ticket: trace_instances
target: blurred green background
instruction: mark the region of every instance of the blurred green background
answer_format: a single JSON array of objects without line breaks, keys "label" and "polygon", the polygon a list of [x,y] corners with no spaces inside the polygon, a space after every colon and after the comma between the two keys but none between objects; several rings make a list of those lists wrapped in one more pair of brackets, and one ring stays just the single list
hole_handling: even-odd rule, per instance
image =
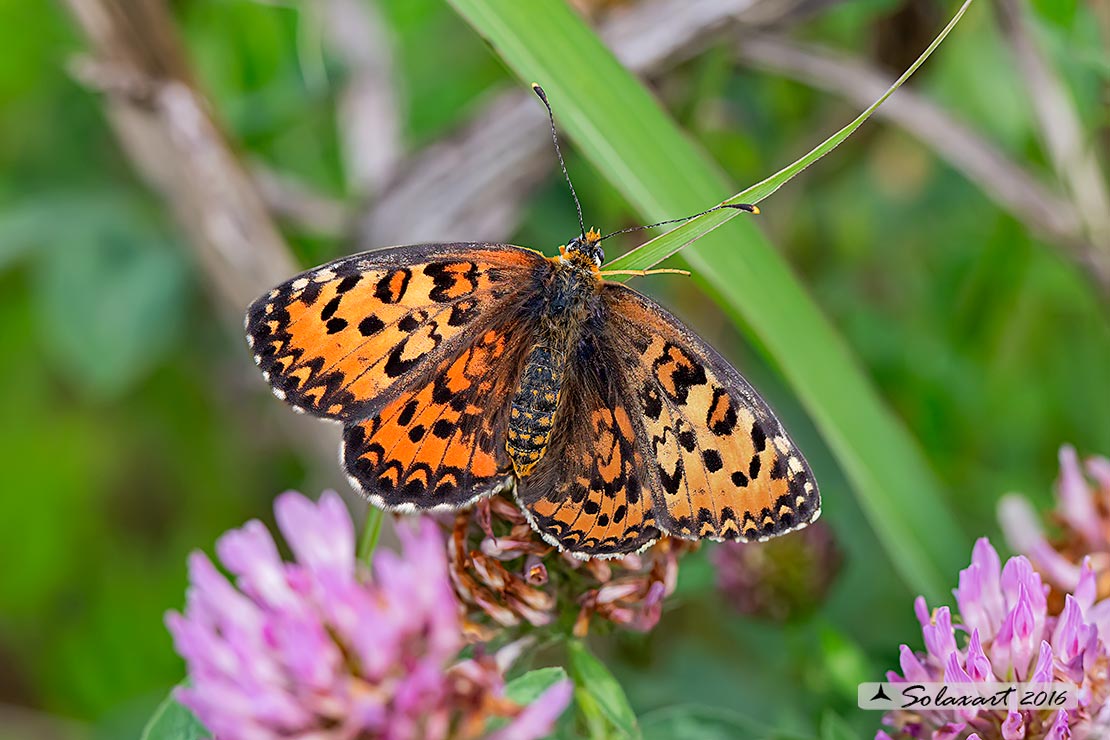
[{"label": "blurred green background", "polygon": [[[172,183],[161,191],[136,172],[135,146],[121,146],[119,98],[150,102],[117,64],[95,63],[74,12],[112,2],[0,0],[0,387],[4,388],[0,425],[0,564],[0,737],[132,737],[183,671],[162,625],[162,613],[183,604],[186,553],[253,516],[268,520],[272,496],[289,487],[312,493],[341,481],[324,428],[293,424],[256,376],[235,323],[234,291],[197,247],[197,219],[180,228],[165,193],[213,184]],[[1110,452],[1110,275],[1099,273],[1110,247],[1098,186],[1110,136],[1110,9],[1080,0],[1034,0],[1029,4],[981,0],[910,84],[929,116],[911,108],[900,122],[877,118],[766,202],[757,224],[783,253],[931,463],[963,531],[924,535],[963,548],[972,536],[997,534],[993,504],[1014,489],[1047,507],[1060,443],[1071,442],[1083,452]],[[505,240],[550,250],[575,232],[573,209],[534,114],[526,140],[482,137],[479,122],[533,100],[446,0],[175,0],[167,15],[193,77],[301,267],[403,237]],[[897,578],[826,447],[771,364],[689,280],[652,278],[640,282],[736,362],[777,408],[817,471],[847,566],[819,613],[783,627],[733,614],[715,592],[705,550],[687,560],[675,605],[651,637],[597,640],[648,728],[674,727],[673,706],[697,704],[727,725],[733,716],[805,738],[841,723],[862,737],[871,735],[879,717],[854,711],[855,684],[896,666],[898,643],[919,644],[910,588]],[[578,8],[615,45],[647,56],[677,44],[649,65],[646,81],[671,116],[739,184],[756,182],[797,158],[864,108],[871,79],[894,79],[936,35],[956,6],[931,0],[623,2],[579,1]],[[568,163],[589,221],[611,230],[641,221],[607,180],[568,145]],[[713,19],[676,42],[667,13]],[[1047,141],[1077,132],[1083,158],[1063,160]],[[1048,68],[1061,98],[1030,82],[1029,61]],[[541,154],[499,171],[496,164],[542,144]],[[1012,7],[1019,8],[1022,33],[1007,18]]]}]

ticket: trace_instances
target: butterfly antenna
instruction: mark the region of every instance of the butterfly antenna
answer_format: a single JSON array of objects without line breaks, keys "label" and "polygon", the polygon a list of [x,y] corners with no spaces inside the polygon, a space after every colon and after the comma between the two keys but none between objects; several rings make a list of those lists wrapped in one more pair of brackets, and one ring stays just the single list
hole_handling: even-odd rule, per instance
[{"label": "butterfly antenna", "polygon": [[652,224],[625,228],[605,235],[598,241],[603,241],[613,236],[640,230],[650,229],[656,227],[669,224],[684,222],[718,210],[727,209],[731,209],[743,211],[757,215],[761,212],[757,206],[750,204],[722,204],[692,215],[683,218],[667,220]]},{"label": "butterfly antenna", "polygon": [[560,149],[559,143],[552,110],[545,92],[539,84],[533,82],[532,89],[544,104],[548,112],[554,146],[561,168],[575,203],[582,239],[586,240],[586,234],[581,206],[570,178]]}]

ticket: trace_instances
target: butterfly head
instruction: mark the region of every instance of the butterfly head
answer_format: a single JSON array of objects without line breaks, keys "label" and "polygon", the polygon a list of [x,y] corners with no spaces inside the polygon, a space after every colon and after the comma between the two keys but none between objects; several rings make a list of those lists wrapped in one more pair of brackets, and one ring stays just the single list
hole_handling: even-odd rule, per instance
[{"label": "butterfly head", "polygon": [[755,205],[747,204],[722,203],[696,214],[678,219],[671,219],[647,225],[630,227],[604,235],[592,228],[587,232],[585,230],[581,207],[562,156],[552,110],[546,94],[540,85],[533,83],[532,88],[544,105],[548,114],[553,143],[561,169],[575,204],[582,235],[573,239],[564,247],[560,247],[560,259],[572,261],[595,270],[601,267],[604,260],[604,251],[600,243],[612,236],[690,220],[718,210],[729,209],[740,210],[757,215],[760,211]]},{"label": "butterfly head", "polygon": [[563,251],[566,258],[572,260],[579,260],[586,261],[590,266],[600,267],[604,260],[604,250],[601,245],[602,237],[601,233],[592,227],[584,236],[575,237],[566,246]]}]

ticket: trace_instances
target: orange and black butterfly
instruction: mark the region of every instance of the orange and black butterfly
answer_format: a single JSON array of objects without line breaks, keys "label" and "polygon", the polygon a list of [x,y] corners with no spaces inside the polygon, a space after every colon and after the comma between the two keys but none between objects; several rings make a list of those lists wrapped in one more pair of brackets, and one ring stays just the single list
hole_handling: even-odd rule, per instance
[{"label": "orange and black butterfly", "polygon": [[256,300],[247,311],[246,333],[256,361],[276,395],[299,411],[343,423],[341,458],[352,484],[377,507],[407,513],[466,507],[495,492],[512,490],[535,530],[552,545],[582,557],[617,556],[641,550],[662,536],[760,541],[804,526],[819,516],[819,491],[806,461],[767,404],[728,361],[654,301],[621,283],[606,280],[601,234],[583,230],[553,257],[511,245],[476,243],[434,244],[388,248],[343,258],[297,276]]}]

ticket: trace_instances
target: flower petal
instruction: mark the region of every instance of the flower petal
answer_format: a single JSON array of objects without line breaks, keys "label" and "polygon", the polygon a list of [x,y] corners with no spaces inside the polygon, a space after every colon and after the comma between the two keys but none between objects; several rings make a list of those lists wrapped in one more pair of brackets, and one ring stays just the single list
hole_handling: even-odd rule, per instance
[{"label": "flower petal", "polygon": [[238,586],[245,593],[268,606],[278,608],[294,607],[299,601],[286,581],[283,564],[274,541],[265,526],[259,520],[250,520],[241,529],[228,531],[216,542],[216,549],[220,559],[231,572],[238,576]]},{"label": "flower petal", "polygon": [[1001,500],[998,507],[999,522],[1012,549],[1026,555],[1041,573],[1045,574],[1049,581],[1062,590],[1071,591],[1075,589],[1078,583],[1080,572],[1076,566],[1052,547],[1045,537],[1037,521],[1037,516],[1028,500],[1016,494],[1009,494]]},{"label": "flower petal", "polygon": [[1097,547],[1101,539],[1097,524],[1099,520],[1091,492],[1081,470],[1075,448],[1070,445],[1065,445],[1060,448],[1059,455],[1060,473],[1057,483],[1058,507],[1061,516],[1074,530],[1082,535],[1090,545]]},{"label": "flower petal", "polygon": [[325,491],[316,503],[296,491],[289,491],[277,497],[274,505],[275,517],[283,535],[299,563],[313,570],[331,569],[338,573],[353,577],[355,563],[354,526],[345,504],[335,491]]}]

